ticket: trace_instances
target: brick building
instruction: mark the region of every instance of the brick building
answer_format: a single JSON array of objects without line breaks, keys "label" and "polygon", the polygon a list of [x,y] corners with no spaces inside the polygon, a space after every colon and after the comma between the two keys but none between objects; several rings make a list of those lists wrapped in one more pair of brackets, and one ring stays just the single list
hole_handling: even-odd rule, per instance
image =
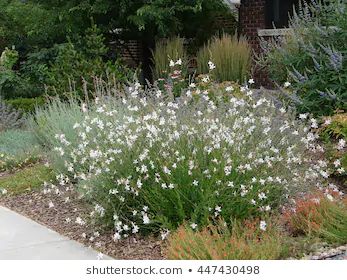
[{"label": "brick building", "polygon": [[[287,30],[289,18],[293,11],[293,9],[299,5],[299,0],[229,0],[225,0],[237,5],[239,9],[239,23],[240,33],[246,35],[252,45],[253,49],[257,52],[260,52],[260,37],[267,38],[284,35],[289,30]],[[269,85],[269,82],[266,74],[264,70],[256,70],[255,77],[260,84]]]}]

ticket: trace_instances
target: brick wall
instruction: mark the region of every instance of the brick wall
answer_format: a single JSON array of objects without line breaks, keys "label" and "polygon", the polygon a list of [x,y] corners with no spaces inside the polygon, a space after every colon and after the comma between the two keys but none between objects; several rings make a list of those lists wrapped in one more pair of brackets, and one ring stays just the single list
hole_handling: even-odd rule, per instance
[{"label": "brick wall", "polygon": [[[252,46],[254,51],[258,53],[261,51],[259,42],[258,29],[264,29],[267,27],[266,14],[266,0],[241,0],[240,12],[239,16],[240,24],[240,32],[247,37]],[[254,68],[254,73],[253,75],[258,85],[271,86],[268,76],[265,70],[263,69]]]},{"label": "brick wall", "polygon": [[120,56],[127,66],[134,67],[134,68],[138,66],[142,60],[143,51],[141,42],[140,42],[136,40],[131,40],[123,41],[121,40],[117,42],[118,44],[117,48],[120,54]]}]

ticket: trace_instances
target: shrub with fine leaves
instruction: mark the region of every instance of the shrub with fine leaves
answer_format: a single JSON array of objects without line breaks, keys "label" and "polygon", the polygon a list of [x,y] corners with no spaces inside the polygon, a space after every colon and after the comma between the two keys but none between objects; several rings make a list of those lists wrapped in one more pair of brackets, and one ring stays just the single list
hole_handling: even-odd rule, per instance
[{"label": "shrub with fine leaves", "polygon": [[[314,146],[315,135],[290,112],[286,112],[284,108],[278,109],[268,99],[252,97],[252,92],[248,87],[220,89],[220,97],[214,89],[214,101],[208,97],[208,90],[192,95],[191,90],[177,99],[155,88],[143,90],[139,84],[134,84],[125,95],[100,97],[96,99],[96,103],[84,104],[80,110],[77,103],[56,106],[54,102],[46,111],[41,111],[39,118],[43,131],[48,127],[53,128],[49,134],[44,134],[46,140],[54,144],[55,158],[59,158],[59,167],[64,164],[64,170],[60,177],[62,182],[72,181],[77,182],[77,190],[95,207],[90,216],[100,219],[103,225],[115,228],[115,240],[135,232],[166,232],[176,228],[186,220],[200,228],[206,225],[213,219],[222,218],[229,224],[232,220],[260,216],[275,210],[293,194],[320,183],[322,176],[327,177],[323,164],[312,164],[311,151],[319,148]],[[233,90],[244,93],[244,98],[233,97]],[[67,121],[58,123],[54,115]]]}]

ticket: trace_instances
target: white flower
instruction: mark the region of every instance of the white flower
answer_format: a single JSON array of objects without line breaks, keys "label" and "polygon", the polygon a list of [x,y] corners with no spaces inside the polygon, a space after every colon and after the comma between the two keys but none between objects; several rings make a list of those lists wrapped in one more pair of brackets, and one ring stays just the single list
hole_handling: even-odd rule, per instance
[{"label": "white flower", "polygon": [[285,113],[286,111],[286,109],[282,107],[279,109],[281,113]]},{"label": "white flower", "polygon": [[150,222],[150,220],[147,214],[144,214],[143,217],[143,224],[149,224]]},{"label": "white flower", "polygon": [[267,225],[265,221],[260,221],[260,229],[264,231],[266,231],[266,229]]},{"label": "white flower", "polygon": [[161,239],[164,240],[165,240],[170,233],[171,232],[167,229],[163,229],[161,232]]},{"label": "white flower", "polygon": [[211,61],[209,61],[208,64],[210,70],[212,70],[216,68],[215,64]]},{"label": "white flower", "polygon": [[284,83],[284,88],[287,88],[291,86],[291,83],[287,81],[287,82]]},{"label": "white flower", "polygon": [[170,60],[169,65],[170,67],[174,67],[175,66],[175,62],[172,60]]},{"label": "white flower", "polygon": [[261,200],[268,198],[267,197],[265,193],[263,192],[262,192],[258,194],[258,198]]},{"label": "white flower", "polygon": [[194,180],[192,184],[195,186],[198,186],[199,182],[200,181]]},{"label": "white flower", "polygon": [[224,89],[228,92],[234,91],[233,90],[235,89],[231,86],[229,86]]},{"label": "white flower", "polygon": [[85,226],[85,221],[83,221],[83,219],[79,217],[77,217],[75,223],[76,223],[83,226],[84,224]]},{"label": "white flower", "polygon": [[331,124],[332,122],[331,118],[326,118],[324,122],[324,126],[325,124],[326,126]]},{"label": "white flower", "polygon": [[302,119],[307,119],[308,115],[309,114],[299,114],[299,118]]},{"label": "white flower", "polygon": [[333,163],[336,168],[340,166],[341,166],[341,161],[338,159],[333,162]]},{"label": "white flower", "polygon": [[180,57],[176,62],[175,64],[177,65],[181,65],[182,64],[182,60]]},{"label": "white flower", "polygon": [[255,83],[254,79],[251,79],[247,82],[250,84],[254,84]]},{"label": "white flower", "polygon": [[97,260],[99,260],[103,259],[104,255],[103,253],[99,252],[97,256]]},{"label": "white flower", "polygon": [[198,225],[195,223],[193,223],[189,226],[194,230],[196,229]]},{"label": "white flower", "polygon": [[1,191],[3,195],[7,194],[8,191],[6,189],[2,189]]},{"label": "white flower", "polygon": [[113,235],[113,240],[116,241],[121,239],[121,235],[117,232]]},{"label": "white flower", "polygon": [[346,145],[346,141],[344,139],[340,139],[337,146],[337,149],[340,150],[344,149],[344,148]]},{"label": "white flower", "polygon": [[132,233],[138,233],[139,229],[139,227],[135,224],[133,224],[132,231]]},{"label": "white flower", "polygon": [[51,200],[49,203],[49,208],[53,208],[54,206],[54,204]]},{"label": "white flower", "polygon": [[335,200],[334,199],[333,196],[328,193],[329,194],[326,194],[327,199],[331,201]]}]

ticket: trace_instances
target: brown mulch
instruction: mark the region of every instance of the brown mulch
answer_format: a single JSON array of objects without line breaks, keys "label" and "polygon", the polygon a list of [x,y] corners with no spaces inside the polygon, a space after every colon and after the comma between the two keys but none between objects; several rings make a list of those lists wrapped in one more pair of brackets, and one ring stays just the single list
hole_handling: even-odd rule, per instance
[{"label": "brown mulch", "polygon": [[[31,192],[15,196],[10,196],[0,197],[0,204],[37,222],[44,225],[65,236],[73,240],[77,241],[102,253],[117,259],[155,260],[164,259],[162,251],[163,244],[158,238],[152,237],[133,237],[118,241],[113,241],[111,232],[104,232],[96,233],[88,223],[85,225],[80,225],[75,222],[77,217],[81,217],[83,219],[88,216],[87,207],[83,203],[73,199],[66,204],[63,197],[57,196],[52,196],[37,192]],[[53,202],[54,207],[49,207],[50,202]],[[70,221],[65,220],[69,217]]]}]

